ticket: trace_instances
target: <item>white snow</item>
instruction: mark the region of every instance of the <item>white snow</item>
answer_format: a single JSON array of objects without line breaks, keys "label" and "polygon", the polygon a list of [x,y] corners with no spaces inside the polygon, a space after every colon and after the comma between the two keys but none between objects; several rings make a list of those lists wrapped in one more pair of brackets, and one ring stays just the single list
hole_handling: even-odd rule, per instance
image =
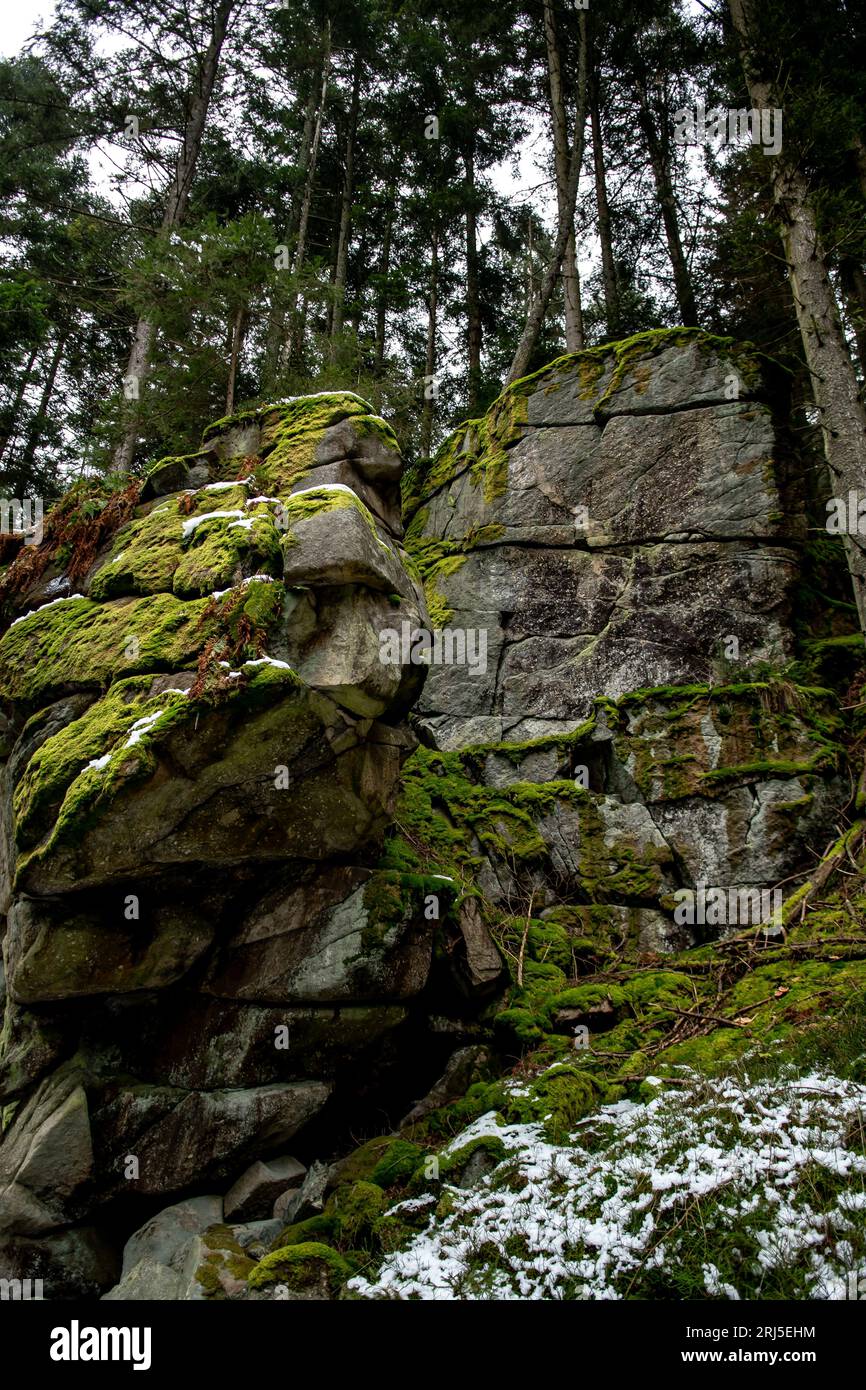
[{"label": "white snow", "polygon": [[182,525],[182,538],[186,539],[198,526],[207,521],[222,518],[242,518],[244,513],[240,510],[217,510],[188,518]]},{"label": "white snow", "polygon": [[123,748],[134,747],[140,740],[156,723],[165,711],[160,709],[142,717],[135,722],[131,728]]},{"label": "white snow", "polygon": [[290,494],[287,505],[294,499],[298,498],[312,492],[341,492],[349,494],[356,502],[361,502],[356,492],[346,484],[336,483],[322,484],[298,490]]},{"label": "white snow", "polygon": [[[508,1153],[504,1163],[467,1190],[451,1186],[449,1214],[433,1215],[403,1249],[387,1255],[376,1274],[356,1276],[349,1286],[362,1297],[409,1299],[623,1299],[647,1273],[678,1268],[688,1213],[722,1264],[732,1227],[751,1251],[722,1272],[715,1262],[698,1263],[694,1272],[710,1297],[732,1300],[753,1297],[763,1281],[782,1270],[804,1299],[842,1298],[855,1261],[851,1238],[856,1228],[861,1252],[866,1228],[866,1156],[858,1139],[866,1110],[866,1086],[826,1075],[749,1082],[729,1077],[706,1079],[687,1074],[685,1086],[665,1087],[646,1105],[623,1100],[582,1120],[567,1144],[548,1143],[540,1124],[506,1124],[494,1110],[482,1116],[447,1145],[440,1156],[449,1156],[481,1136],[496,1135]],[[816,1171],[849,1184],[838,1197],[813,1179]],[[482,1250],[494,1251],[495,1260],[478,1260]],[[512,1094],[527,1094],[523,1078]],[[749,1280],[741,1291],[738,1276]]]},{"label": "white snow", "polygon": [[346,390],[338,391],[322,391],[300,396],[287,396],[269,403],[270,406],[293,403],[307,399],[312,399],[326,397],[334,395],[351,398],[358,401],[369,409],[370,407],[368,402],[354,392]]},{"label": "white snow", "polygon": [[291,666],[285,662],[266,655],[256,659],[247,660],[244,664],[246,666],[251,666],[270,665],[279,669],[292,670]]},{"label": "white snow", "polygon": [[[263,574],[258,574],[244,578],[241,582],[240,587],[244,587],[254,582],[262,582],[271,583],[275,582],[272,576]],[[218,599],[233,591],[231,587],[226,589],[212,592],[211,597]]]},{"label": "white snow", "polygon": [[15,619],[10,625],[10,627],[25,621],[36,614],[44,610],[57,604],[85,598],[83,594],[73,594],[54,599],[42,605]]}]

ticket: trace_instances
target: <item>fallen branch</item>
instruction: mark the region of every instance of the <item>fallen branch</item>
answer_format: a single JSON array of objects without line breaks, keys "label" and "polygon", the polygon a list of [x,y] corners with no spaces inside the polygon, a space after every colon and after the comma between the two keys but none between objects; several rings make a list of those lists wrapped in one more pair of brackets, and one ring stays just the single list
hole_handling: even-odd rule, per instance
[{"label": "fallen branch", "polygon": [[531,920],[534,897],[534,891],[530,896],[527,911],[527,915],[519,952],[517,967],[517,977],[516,982],[518,987],[523,988],[523,976],[525,952]]}]

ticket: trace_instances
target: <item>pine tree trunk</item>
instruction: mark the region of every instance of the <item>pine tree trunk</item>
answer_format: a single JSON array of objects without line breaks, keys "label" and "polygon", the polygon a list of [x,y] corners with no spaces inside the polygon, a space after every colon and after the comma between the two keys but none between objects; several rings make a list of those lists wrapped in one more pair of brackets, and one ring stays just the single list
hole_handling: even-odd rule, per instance
[{"label": "pine tree trunk", "polygon": [[437,357],[438,268],[439,247],[437,230],[432,237],[428,306],[428,321],[425,366],[425,386],[421,425],[420,451],[423,458],[429,458],[431,453],[434,421],[436,388],[435,377]]},{"label": "pine tree trunk", "polygon": [[390,263],[394,213],[394,202],[397,184],[392,179],[387,190],[387,201],[379,270],[380,282],[378,295],[373,375],[380,379],[383,373],[387,322],[387,279],[390,273]]},{"label": "pine tree trunk", "polygon": [[[176,164],[174,180],[165,205],[160,232],[160,237],[165,238],[184,221],[200,151],[205,124],[217,76],[219,61],[229,22],[236,0],[220,0],[215,9],[210,40],[199,70],[195,87],[191,94],[182,147]],[[138,393],[148,374],[154,335],[153,325],[144,319],[137,322],[125,378],[132,379]],[[130,470],[135,451],[139,411],[134,403],[127,416],[123,433],[114,455],[114,470],[124,474]]]},{"label": "pine tree trunk", "polygon": [[35,460],[36,453],[43,436],[51,400],[54,394],[58,372],[67,340],[67,334],[62,334],[58,339],[50,360],[38,407],[30,426],[21,462],[22,470],[30,470]]},{"label": "pine tree trunk", "polygon": [[577,109],[571,149],[569,173],[564,203],[559,210],[557,236],[542,282],[530,306],[526,324],[508,374],[506,386],[526,374],[562,264],[570,230],[573,235],[574,216],[584,148],[584,134],[587,111],[587,37],[586,14],[582,11],[579,17],[581,39],[580,48]]},{"label": "pine tree trunk", "polygon": [[29,359],[20,379],[14,400],[4,414],[2,429],[0,436],[0,460],[2,460],[8,446],[15,436],[18,419],[32,371],[38,354],[39,343],[32,348]]},{"label": "pine tree trunk", "polygon": [[[810,372],[813,394],[820,420],[824,449],[835,495],[847,501],[850,492],[866,498],[866,416],[852,360],[849,353],[818,230],[808,177],[792,156],[789,147],[773,158],[773,195],[806,362]],[[753,107],[766,110],[778,105],[771,81],[763,75],[770,61],[753,47],[753,25],[748,0],[729,0],[730,13],[740,42],[742,59]],[[861,628],[866,632],[866,538],[857,534],[856,517],[853,528],[845,533],[844,541]]]},{"label": "pine tree trunk", "polygon": [[330,355],[332,364],[336,359],[338,341],[343,329],[348,268],[348,253],[351,225],[351,215],[354,190],[354,152],[357,128],[362,67],[360,56],[355,57],[351,103],[346,144],[345,165],[334,283],[334,300],[332,314]]},{"label": "pine tree trunk", "polygon": [[698,326],[698,316],[688,267],[682,244],[678,212],[671,174],[669,154],[659,135],[655,116],[650,107],[644,78],[639,77],[636,83],[639,101],[639,120],[649,154],[658,199],[661,211],[673,274],[676,295],[683,326]]},{"label": "pine tree trunk", "polygon": [[613,249],[611,223],[607,192],[601,119],[598,74],[594,73],[590,83],[590,113],[596,200],[598,220],[598,232],[601,245],[602,277],[607,335],[614,339],[621,335],[622,325],[618,283]]},{"label": "pine tree trunk", "polygon": [[[550,107],[553,132],[555,174],[557,190],[558,217],[561,221],[565,215],[569,177],[569,150],[560,54],[558,44],[553,0],[544,0],[544,25],[548,66]],[[562,277],[565,307],[566,346],[568,351],[582,350],[585,345],[574,227],[574,213],[572,209],[562,263]]]},{"label": "pine tree trunk", "polygon": [[247,312],[247,305],[240,305],[235,314],[231,329],[231,345],[225,407],[226,416],[233,414],[237,379],[240,355],[246,330]]},{"label": "pine tree trunk", "polygon": [[323,31],[323,57],[320,93],[299,221],[298,235],[292,270],[294,279],[289,306],[289,334],[284,346],[280,364],[282,368],[290,361],[297,361],[300,356],[304,333],[305,315],[298,310],[299,293],[297,279],[305,261],[308,227],[326,103],[331,60],[331,24],[328,18]]},{"label": "pine tree trunk", "polygon": [[463,159],[466,176],[466,206],[465,221],[466,243],[466,297],[468,373],[467,382],[467,409],[471,415],[477,410],[481,392],[481,371],[482,329],[479,280],[479,263],[477,238],[476,193],[474,161],[474,153],[470,143],[464,151]]},{"label": "pine tree trunk", "polygon": [[861,370],[866,378],[866,275],[861,264],[851,257],[845,257],[840,263],[840,277],[854,334]]},{"label": "pine tree trunk", "polygon": [[[285,334],[285,312],[279,292],[275,290],[272,295],[262,373],[262,389],[268,393],[275,384],[282,345]],[[304,120],[297,163],[298,172],[305,178],[311,153],[319,95],[319,81],[315,76],[311,82],[304,113]],[[293,193],[281,245],[288,247],[295,232],[298,219],[299,196],[297,187]]]}]

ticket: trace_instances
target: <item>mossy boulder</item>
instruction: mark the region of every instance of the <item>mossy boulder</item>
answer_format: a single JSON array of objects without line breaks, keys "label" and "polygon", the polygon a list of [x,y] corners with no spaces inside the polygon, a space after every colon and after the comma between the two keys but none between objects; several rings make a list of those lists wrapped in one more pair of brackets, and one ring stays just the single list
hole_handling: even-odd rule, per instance
[{"label": "mossy boulder", "polygon": [[431,733],[442,748],[559,732],[585,718],[602,690],[615,697],[641,685],[706,681],[715,675],[731,633],[749,659],[782,663],[794,654],[792,602],[799,577],[798,549],[808,533],[784,429],[780,369],[752,348],[690,328],[650,332],[561,358],[507,388],[482,418],[461,424],[426,468],[406,477],[407,546],[422,570],[435,622],[486,633],[487,669],[432,669],[420,706]]},{"label": "mossy boulder", "polygon": [[276,1250],[266,1256],[248,1273],[249,1289],[268,1292],[272,1297],[286,1296],[295,1300],[318,1300],[334,1298],[353,1273],[351,1265],[332,1248],[320,1242],[307,1242]]},{"label": "mossy boulder", "polygon": [[[434,925],[424,917],[425,875],[370,869],[392,812],[400,766],[414,742],[403,719],[425,675],[423,665],[381,658],[381,631],[427,622],[420,580],[405,559],[395,501],[403,464],[392,430],[353,392],[274,401],[215,424],[194,454],[157,461],[145,479],[78,483],[46,518],[42,545],[22,549],[0,575],[0,736],[0,912],[7,913],[0,1046],[0,1113],[17,1146],[34,1140],[26,1098],[71,1056],[80,1057],[96,1167],[87,1194],[74,1210],[52,1200],[51,1218],[64,1227],[113,1194],[122,1169],[117,1145],[133,1146],[143,1165],[130,1201],[224,1175],[269,1153],[321,1110],[347,1054],[374,1074],[385,1036],[401,1026],[429,976]],[[210,1256],[199,1261],[207,1291],[220,1298],[236,1275]],[[366,1240],[380,1213],[344,1212],[353,1239]],[[280,928],[272,919],[272,904],[285,902],[290,895]]]}]

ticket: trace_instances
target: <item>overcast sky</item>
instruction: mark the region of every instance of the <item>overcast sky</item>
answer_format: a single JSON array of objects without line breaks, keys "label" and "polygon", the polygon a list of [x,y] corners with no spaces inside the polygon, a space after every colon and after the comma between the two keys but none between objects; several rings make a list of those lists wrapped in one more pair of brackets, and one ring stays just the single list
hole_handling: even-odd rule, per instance
[{"label": "overcast sky", "polygon": [[54,12],[53,0],[5,0],[0,18],[0,54],[8,57],[17,54],[26,40],[42,26],[43,21],[48,23]]}]

